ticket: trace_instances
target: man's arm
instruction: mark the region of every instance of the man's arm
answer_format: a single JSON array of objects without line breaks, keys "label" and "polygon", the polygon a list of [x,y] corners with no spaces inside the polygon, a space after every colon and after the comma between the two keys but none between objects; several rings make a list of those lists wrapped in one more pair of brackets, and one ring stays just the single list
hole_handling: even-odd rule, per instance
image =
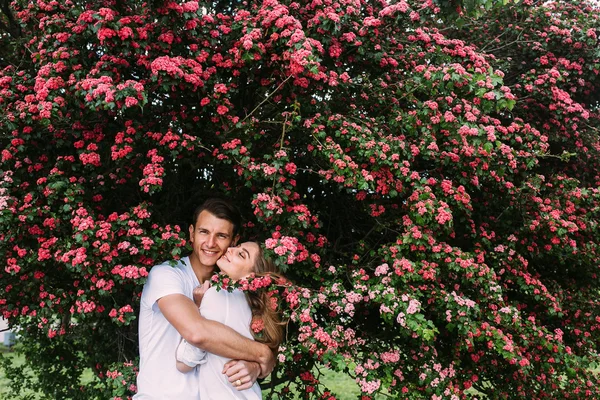
[{"label": "man's arm", "polygon": [[157,300],[158,307],[168,321],[190,344],[217,355],[233,359],[240,359],[257,362],[261,371],[260,376],[266,376],[273,370],[275,359],[270,349],[265,345],[243,337],[232,329],[222,324],[202,317],[193,301],[182,294],[171,294]]}]

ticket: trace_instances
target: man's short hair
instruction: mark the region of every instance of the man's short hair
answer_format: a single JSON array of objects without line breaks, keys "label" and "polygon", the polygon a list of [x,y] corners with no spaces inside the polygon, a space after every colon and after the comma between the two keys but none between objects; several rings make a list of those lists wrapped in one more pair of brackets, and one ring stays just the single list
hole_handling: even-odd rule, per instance
[{"label": "man's short hair", "polygon": [[198,206],[194,212],[192,225],[195,227],[195,225],[201,212],[206,211],[218,218],[227,220],[233,224],[233,237],[237,236],[240,230],[242,219],[239,209],[229,200],[221,198],[208,198],[202,205]]}]

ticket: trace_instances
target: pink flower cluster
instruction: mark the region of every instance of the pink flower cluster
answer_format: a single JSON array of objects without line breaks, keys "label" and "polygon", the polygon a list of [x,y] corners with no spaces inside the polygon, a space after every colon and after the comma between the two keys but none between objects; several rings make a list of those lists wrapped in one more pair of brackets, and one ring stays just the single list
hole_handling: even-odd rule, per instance
[{"label": "pink flower cluster", "polygon": [[139,184],[143,191],[148,193],[153,192],[162,186],[163,182],[162,176],[163,178],[165,171],[163,165],[164,157],[158,155],[157,149],[153,149],[148,151],[147,157],[150,158],[150,162],[144,167],[143,172],[144,177],[140,180]]},{"label": "pink flower cluster", "polygon": [[283,202],[280,196],[272,195],[265,193],[258,193],[252,201],[252,205],[255,207],[254,212],[255,215],[263,217],[268,220],[273,214],[279,214],[283,213]]},{"label": "pink flower cluster", "polygon": [[134,265],[127,265],[125,266],[121,265],[117,265],[112,268],[111,272],[113,275],[121,278],[121,280],[134,280],[147,277],[148,273],[145,267],[138,267]]},{"label": "pink flower cluster", "polygon": [[282,237],[266,239],[265,244],[266,248],[273,251],[276,255],[281,257],[285,256],[285,263],[290,265],[295,263],[304,261],[309,257],[309,253],[305,246],[295,237],[281,236]]},{"label": "pink flower cluster", "polygon": [[150,65],[151,70],[153,75],[158,76],[181,79],[185,82],[189,83],[194,89],[203,87],[206,80],[210,77],[210,72],[203,69],[201,64],[192,59],[188,59],[178,56],[174,57],[166,56],[160,56],[153,60]]},{"label": "pink flower cluster", "polygon": [[132,317],[134,314],[134,309],[130,306],[132,305],[126,305],[118,309],[113,308],[109,313],[109,317],[110,317],[116,320],[121,323],[125,323],[126,321],[126,316]]}]

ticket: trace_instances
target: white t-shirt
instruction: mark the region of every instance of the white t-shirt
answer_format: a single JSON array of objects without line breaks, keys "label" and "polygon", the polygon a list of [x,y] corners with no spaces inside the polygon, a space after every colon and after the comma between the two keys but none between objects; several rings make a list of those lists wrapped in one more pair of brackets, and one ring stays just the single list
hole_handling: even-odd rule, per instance
[{"label": "white t-shirt", "polygon": [[193,271],[188,257],[184,257],[174,268],[166,263],[152,267],[150,271],[142,293],[139,320],[139,335],[140,369],[137,379],[138,392],[133,398],[137,400],[198,400],[198,373],[194,371],[184,374],[177,370],[174,360],[176,349],[181,339],[181,335],[166,319],[157,306],[157,300],[170,294],[182,294],[192,299],[193,289],[200,284]]},{"label": "white t-shirt", "polygon": [[[222,290],[218,291],[212,286],[206,292],[201,302],[200,311],[203,317],[219,322],[231,328],[246,338],[253,339],[250,329],[252,314],[245,295],[242,291],[236,290],[229,292]],[[262,399],[260,387],[257,382],[248,390],[237,391],[228,380],[226,375],[222,374],[223,366],[229,359],[207,352],[206,357],[207,362],[195,368],[198,372],[198,381],[201,400],[225,400],[234,399],[257,400]]]}]

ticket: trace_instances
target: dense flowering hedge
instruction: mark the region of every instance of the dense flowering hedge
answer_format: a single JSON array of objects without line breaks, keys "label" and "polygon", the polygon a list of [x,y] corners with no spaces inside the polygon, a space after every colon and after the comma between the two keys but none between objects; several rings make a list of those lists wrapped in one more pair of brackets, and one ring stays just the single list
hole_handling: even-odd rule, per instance
[{"label": "dense flowering hedge", "polygon": [[[344,372],[355,378],[364,400],[386,392],[394,398],[421,399],[497,398],[524,399],[592,398],[600,396],[597,367],[600,338],[599,276],[600,157],[598,102],[600,98],[599,14],[591,2],[522,1],[487,10],[474,20],[457,8],[449,20],[433,0],[368,1],[364,0],[260,1],[228,2],[17,0],[2,8],[0,95],[0,257],[0,312],[19,332],[28,366],[35,372],[35,379],[3,362],[15,395],[25,386],[53,398],[126,398],[135,392],[137,341],[136,317],[141,289],[149,268],[162,260],[181,257],[188,249],[185,234],[193,208],[211,194],[233,197],[247,215],[245,237],[261,239],[294,286],[274,291],[290,318],[288,341],[282,347],[273,381],[286,381],[274,392],[264,384],[265,392],[282,399],[300,390],[307,398],[336,399],[320,381],[323,368]],[[80,376],[90,367],[96,378],[81,385]]]}]

